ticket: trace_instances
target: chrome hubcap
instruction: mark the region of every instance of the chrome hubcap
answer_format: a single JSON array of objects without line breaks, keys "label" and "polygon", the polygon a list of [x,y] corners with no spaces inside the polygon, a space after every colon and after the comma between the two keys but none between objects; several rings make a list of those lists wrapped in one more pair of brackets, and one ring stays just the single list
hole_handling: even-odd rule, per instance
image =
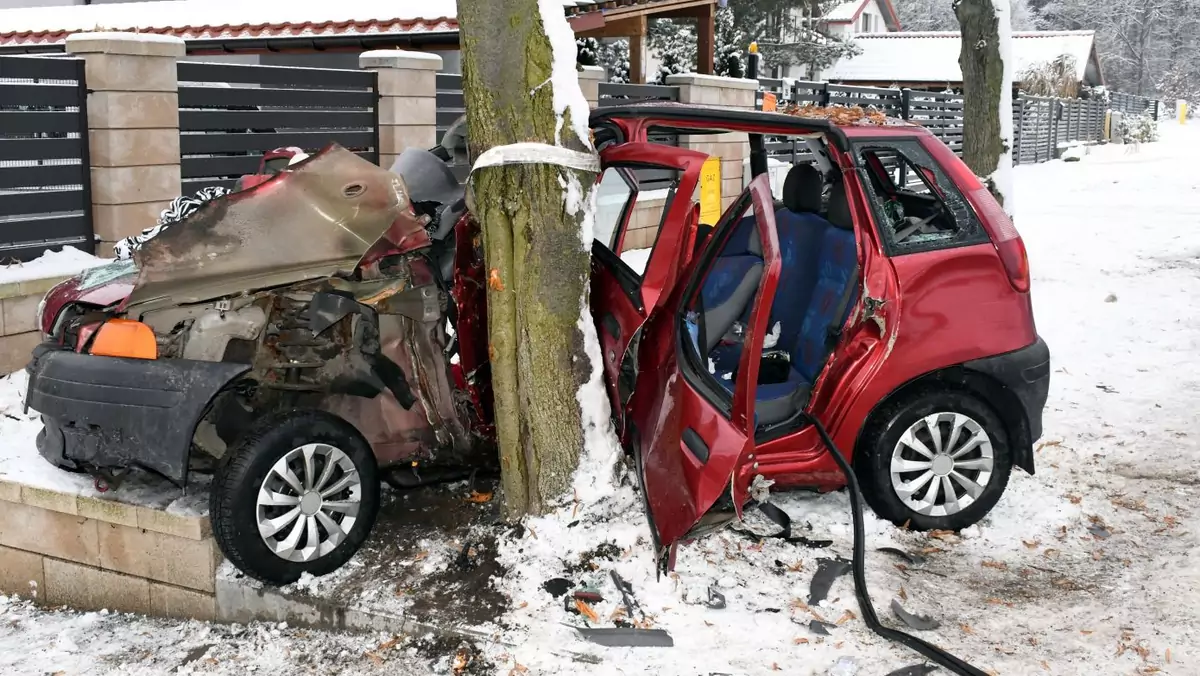
[{"label": "chrome hubcap", "polygon": [[338,448],[326,444],[314,443],[296,448],[281,457],[271,468],[259,489],[257,499],[257,520],[260,536],[271,551],[281,558],[294,562],[312,561],[328,554],[343,542],[355,523],[362,498],[362,487],[358,473],[351,459]]},{"label": "chrome hubcap", "polygon": [[893,449],[890,465],[891,483],[898,496],[906,506],[920,514],[935,517],[955,514],[970,506],[982,493],[992,479],[994,463],[993,447],[989,436],[979,423],[967,416],[959,413],[942,412],[932,414],[917,421],[907,429]]}]

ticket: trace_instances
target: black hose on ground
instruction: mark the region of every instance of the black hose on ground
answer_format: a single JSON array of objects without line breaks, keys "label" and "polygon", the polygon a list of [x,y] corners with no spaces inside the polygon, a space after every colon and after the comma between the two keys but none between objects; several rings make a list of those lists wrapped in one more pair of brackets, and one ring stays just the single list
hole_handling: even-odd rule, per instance
[{"label": "black hose on ground", "polygon": [[807,419],[815,426],[826,448],[832,455],[845,476],[850,493],[850,499],[853,518],[853,544],[852,571],[856,594],[863,620],[872,631],[883,638],[905,645],[941,666],[960,676],[987,676],[986,673],[955,656],[919,638],[904,632],[884,626],[878,618],[869,595],[865,574],[865,531],[862,506],[862,494],[854,473],[847,460],[836,446],[821,422],[814,417],[806,414]]}]

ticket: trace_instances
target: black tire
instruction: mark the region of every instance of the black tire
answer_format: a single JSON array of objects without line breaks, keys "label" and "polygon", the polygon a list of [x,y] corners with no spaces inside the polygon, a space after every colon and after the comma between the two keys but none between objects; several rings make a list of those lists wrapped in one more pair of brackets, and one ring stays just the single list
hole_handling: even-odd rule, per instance
[{"label": "black tire", "polygon": [[[879,517],[915,530],[960,530],[978,522],[997,504],[1007,485],[1013,465],[1008,431],[1001,419],[988,404],[973,394],[962,390],[938,388],[920,391],[887,404],[872,414],[859,441],[854,458],[854,469],[865,499]],[[992,470],[981,493],[966,507],[949,514],[923,514],[904,500],[893,484],[891,468],[893,455],[902,436],[916,423],[935,413],[959,414],[971,419],[987,434],[992,452]],[[936,425],[944,432],[943,443],[951,436],[952,422],[947,421]],[[922,470],[899,474],[900,481],[909,482],[921,475]],[[979,459],[983,454],[982,450],[972,450],[962,455],[961,460]],[[983,472],[963,469],[960,474],[972,480],[978,479]],[[928,447],[932,440],[927,429],[916,436]],[[922,461],[911,449],[902,451],[902,457]],[[963,485],[956,480],[948,480],[963,496],[967,495]],[[939,499],[944,500],[944,486],[939,489]],[[923,497],[923,489],[918,489],[914,494]],[[935,475],[929,483],[940,480]]]},{"label": "black tire", "polygon": [[[267,415],[252,426],[227,453],[215,474],[210,493],[210,515],[214,536],[222,552],[241,571],[263,582],[281,585],[293,582],[306,572],[316,576],[327,574],[341,567],[355,554],[371,531],[379,508],[380,482],[376,460],[369,445],[353,426],[339,417],[323,411],[299,409]],[[266,543],[258,528],[258,494],[274,464],[293,450],[312,443],[326,444],[344,453],[357,472],[361,489],[355,520],[343,539],[329,552],[307,561],[293,561],[276,554]],[[337,466],[333,471],[340,477],[348,474]],[[301,537],[307,547],[307,530]],[[330,531],[322,526],[321,532],[328,536]],[[344,495],[339,492],[329,497]]]}]

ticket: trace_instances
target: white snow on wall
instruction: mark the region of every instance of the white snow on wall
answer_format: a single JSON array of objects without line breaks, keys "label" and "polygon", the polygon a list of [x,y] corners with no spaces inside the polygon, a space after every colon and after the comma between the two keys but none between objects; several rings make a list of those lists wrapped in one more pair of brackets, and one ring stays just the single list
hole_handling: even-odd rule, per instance
[{"label": "white snow on wall", "polygon": [[[850,59],[843,59],[823,71],[822,78],[833,81],[946,82],[961,82],[962,76],[958,61],[961,40],[958,32],[913,32],[855,35],[855,44],[862,49],[862,53]],[[1063,54],[1070,54],[1075,60],[1078,79],[1083,80],[1094,40],[1094,31],[1013,32],[1014,79],[1029,67],[1051,61]]]}]

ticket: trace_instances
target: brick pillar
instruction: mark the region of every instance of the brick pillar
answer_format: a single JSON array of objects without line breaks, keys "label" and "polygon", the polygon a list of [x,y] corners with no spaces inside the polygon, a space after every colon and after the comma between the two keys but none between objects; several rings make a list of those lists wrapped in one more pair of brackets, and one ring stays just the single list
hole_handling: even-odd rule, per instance
[{"label": "brick pillar", "polygon": [[[719,106],[740,109],[755,109],[758,81],[689,73],[667,76],[666,85],[679,87],[679,100],[683,103]],[[680,146],[696,150],[721,158],[722,196],[722,209],[727,208],[740,194],[744,188],[745,162],[749,155],[749,148],[746,134],[736,133],[703,136],[695,135],[681,140]]]},{"label": "brick pillar", "polygon": [[361,53],[359,60],[360,68],[378,73],[379,109],[380,165],[386,168],[390,167],[398,155],[407,147],[432,148],[437,142],[436,72],[442,67],[442,58],[436,54],[398,50],[377,50]]},{"label": "brick pillar", "polygon": [[178,94],[176,62],[185,52],[184,41],[176,37],[131,33],[78,33],[67,37],[66,52],[84,58],[88,93],[87,101],[94,231],[98,237],[97,255],[108,255],[113,242],[152,226],[167,203],[181,194]]},{"label": "brick pillar", "polygon": [[594,66],[584,66],[578,75],[580,87],[591,108],[596,109],[599,97],[599,84],[605,80],[605,71],[602,67]]}]

